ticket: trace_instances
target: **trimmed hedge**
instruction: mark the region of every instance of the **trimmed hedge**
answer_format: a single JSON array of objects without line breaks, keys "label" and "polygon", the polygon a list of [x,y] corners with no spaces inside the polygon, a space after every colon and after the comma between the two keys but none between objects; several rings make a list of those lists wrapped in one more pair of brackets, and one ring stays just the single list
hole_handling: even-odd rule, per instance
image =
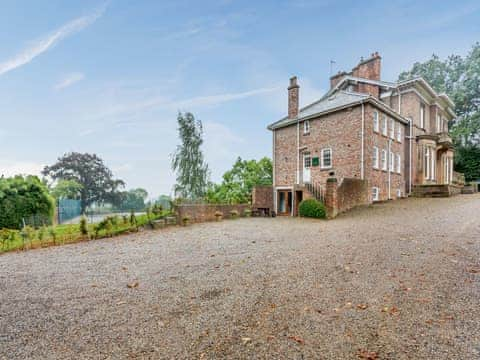
[{"label": "trimmed hedge", "polygon": [[28,221],[33,217],[41,218],[43,222],[51,223],[54,213],[55,206],[53,198],[49,195],[47,187],[35,176],[16,176],[11,178],[0,178],[0,228],[20,229],[23,223],[22,219]]},{"label": "trimmed hedge", "polygon": [[326,218],[326,211],[325,207],[323,203],[315,199],[308,199],[302,201],[299,206],[299,215],[303,217],[320,218]]}]

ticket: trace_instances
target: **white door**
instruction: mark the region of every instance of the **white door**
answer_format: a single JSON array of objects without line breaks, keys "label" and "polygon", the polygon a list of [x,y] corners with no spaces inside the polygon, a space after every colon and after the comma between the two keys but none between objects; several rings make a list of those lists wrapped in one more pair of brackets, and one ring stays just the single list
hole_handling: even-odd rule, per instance
[{"label": "white door", "polygon": [[303,182],[306,183],[310,183],[311,178],[310,174],[311,168],[311,157],[309,153],[305,153],[303,159]]}]

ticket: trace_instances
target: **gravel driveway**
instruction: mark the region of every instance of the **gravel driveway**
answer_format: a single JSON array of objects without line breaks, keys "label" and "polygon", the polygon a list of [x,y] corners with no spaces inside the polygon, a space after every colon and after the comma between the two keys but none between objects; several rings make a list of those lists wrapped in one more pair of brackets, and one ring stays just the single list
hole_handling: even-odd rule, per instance
[{"label": "gravel driveway", "polygon": [[355,210],[332,221],[286,218],[267,219],[257,218],[193,225],[59,247],[0,255],[0,359],[126,359],[185,359],[256,358],[284,359],[480,359],[480,194],[458,196],[450,199],[408,199]]}]

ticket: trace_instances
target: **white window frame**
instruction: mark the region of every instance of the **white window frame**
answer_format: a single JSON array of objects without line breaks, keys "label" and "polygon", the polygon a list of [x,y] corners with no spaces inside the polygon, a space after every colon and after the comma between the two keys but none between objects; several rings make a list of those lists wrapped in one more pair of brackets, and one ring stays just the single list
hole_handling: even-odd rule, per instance
[{"label": "white window frame", "polygon": [[430,149],[431,153],[430,157],[431,163],[431,175],[430,179],[433,180],[435,180],[436,176],[435,177],[436,169],[436,157],[435,150],[432,146]]},{"label": "white window frame", "polygon": [[391,139],[395,139],[395,121],[392,117],[390,120],[390,124],[389,135]]},{"label": "white window frame", "polygon": [[382,135],[387,136],[388,132],[387,126],[388,128],[388,123],[387,116],[385,115],[383,115],[382,120]]},{"label": "white window frame", "polygon": [[379,201],[380,189],[377,187],[372,187],[372,201]]},{"label": "white window frame", "polygon": [[[333,164],[333,152],[331,148],[325,148],[321,150],[321,169],[328,169],[332,168]],[[327,152],[328,151],[330,155],[330,163],[329,165],[325,165],[325,152]]]},{"label": "white window frame", "polygon": [[400,123],[398,123],[397,136],[397,141],[401,143],[402,141],[402,124]]},{"label": "white window frame", "polygon": [[421,129],[425,129],[425,106],[426,105],[422,104],[420,106],[420,127]]},{"label": "white window frame", "polygon": [[379,133],[379,116],[378,111],[374,111],[373,114],[373,131],[377,133]]},{"label": "white window frame", "polygon": [[399,174],[401,174],[401,156],[400,154],[396,154],[396,172]]},{"label": "white window frame", "polygon": [[389,170],[390,172],[394,172],[395,166],[395,158],[394,153],[390,151],[389,158],[390,162],[389,163]]},{"label": "white window frame", "polygon": [[303,133],[305,134],[309,134],[310,132],[310,124],[309,120],[305,120],[303,125],[304,125],[303,129]]},{"label": "white window frame", "polygon": [[372,157],[373,163],[373,168],[375,169],[379,169],[379,148],[376,146],[374,146],[373,149],[373,159]]},{"label": "white window frame", "polygon": [[430,158],[430,151],[429,147],[425,147],[424,150],[424,178],[427,180],[431,179],[430,178],[430,163],[431,165]]},{"label": "white window frame", "polygon": [[384,148],[381,152],[381,169],[385,171],[387,170],[387,152]]}]

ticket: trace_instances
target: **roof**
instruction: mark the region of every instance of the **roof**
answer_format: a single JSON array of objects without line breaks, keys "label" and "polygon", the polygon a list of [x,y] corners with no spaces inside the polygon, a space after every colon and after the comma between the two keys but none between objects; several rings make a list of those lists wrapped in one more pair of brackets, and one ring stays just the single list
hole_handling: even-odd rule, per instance
[{"label": "roof", "polygon": [[290,125],[300,121],[320,116],[346,108],[364,103],[369,102],[403,122],[408,124],[408,121],[390,108],[385,104],[368,94],[340,90],[328,97],[323,97],[319,100],[300,109],[297,117],[292,119],[287,117],[285,117],[274,123],[269,125],[268,129],[272,130]]}]

